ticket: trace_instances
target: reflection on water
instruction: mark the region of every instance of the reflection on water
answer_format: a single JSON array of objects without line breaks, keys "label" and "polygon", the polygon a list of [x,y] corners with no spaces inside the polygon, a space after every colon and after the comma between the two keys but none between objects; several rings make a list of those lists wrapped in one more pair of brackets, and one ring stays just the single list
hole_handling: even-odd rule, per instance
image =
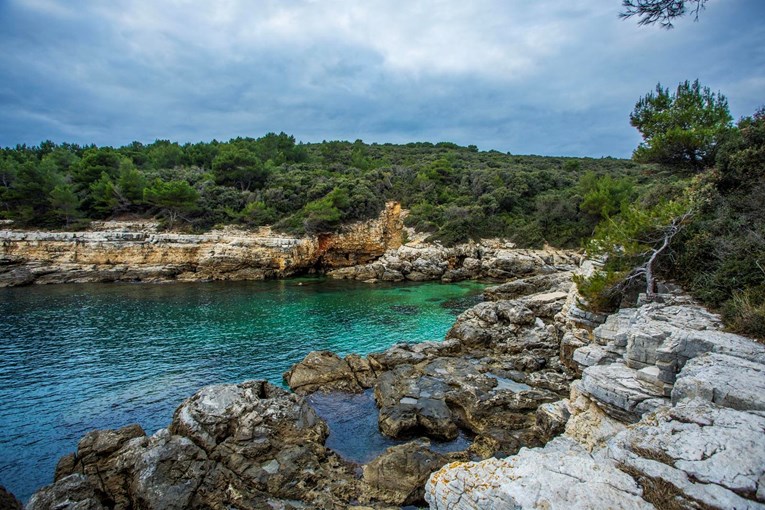
[{"label": "reflection on water", "polygon": [[24,500],[41,485],[51,482],[57,458],[75,449],[78,440],[89,430],[140,423],[149,434],[169,424],[174,408],[203,385],[260,378],[282,385],[282,373],[312,350],[329,349],[343,355],[351,352],[366,353],[386,348],[399,341],[441,340],[455,319],[440,303],[456,298],[479,295],[484,286],[468,282],[457,284],[375,284],[305,278],[285,281],[153,285],[141,284],[87,284],[0,289],[0,431],[0,483]]},{"label": "reflection on water", "polygon": [[[373,460],[391,446],[402,444],[408,441],[389,438],[380,433],[378,425],[378,410],[374,402],[373,390],[369,389],[362,393],[352,394],[342,392],[314,393],[309,398],[309,403],[327,423],[331,432],[326,442],[326,446],[348,461],[363,464]],[[455,440],[446,442],[431,441],[431,450],[444,453],[465,450],[470,446],[470,440],[461,432]]]}]

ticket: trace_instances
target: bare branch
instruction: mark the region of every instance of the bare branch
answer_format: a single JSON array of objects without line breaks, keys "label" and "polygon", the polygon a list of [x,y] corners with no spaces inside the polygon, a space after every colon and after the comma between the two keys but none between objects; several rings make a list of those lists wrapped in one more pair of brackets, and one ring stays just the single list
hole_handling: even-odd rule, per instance
[{"label": "bare branch", "polygon": [[694,21],[698,21],[700,11],[704,9],[707,0],[622,0],[622,7],[625,9],[619,15],[620,18],[627,19],[637,15],[639,17],[638,24],[642,26],[659,23],[662,28],[669,29],[673,28],[672,21],[676,18],[683,16],[689,12],[693,14]]}]

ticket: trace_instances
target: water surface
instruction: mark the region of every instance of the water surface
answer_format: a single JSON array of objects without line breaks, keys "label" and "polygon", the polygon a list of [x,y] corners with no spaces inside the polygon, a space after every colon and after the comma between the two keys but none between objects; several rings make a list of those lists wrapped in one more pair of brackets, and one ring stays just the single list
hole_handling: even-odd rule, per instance
[{"label": "water surface", "polygon": [[366,353],[384,349],[399,341],[441,340],[459,313],[479,300],[483,286],[469,281],[458,284],[425,283],[392,285],[315,279],[297,279],[261,282],[228,282],[155,285],[139,284],[83,284],[0,289],[0,431],[0,483],[25,501],[37,487],[51,482],[56,460],[76,448],[77,441],[89,430],[140,423],[149,434],[169,424],[174,408],[203,385],[260,378],[282,385],[282,373],[312,350],[327,349],[343,355],[351,352]]}]

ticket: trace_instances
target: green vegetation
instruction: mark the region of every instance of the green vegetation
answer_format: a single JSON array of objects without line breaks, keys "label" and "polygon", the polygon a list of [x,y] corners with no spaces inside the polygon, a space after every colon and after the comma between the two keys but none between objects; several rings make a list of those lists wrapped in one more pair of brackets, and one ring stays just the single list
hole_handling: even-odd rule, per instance
[{"label": "green vegetation", "polygon": [[715,94],[707,87],[702,88],[697,80],[692,83],[686,81],[679,84],[675,93],[671,94],[658,83],[656,89],[639,100],[630,116],[631,124],[641,132],[644,142],[635,151],[633,156],[635,160],[670,165],[679,168],[687,167],[695,170],[700,170],[713,164],[717,147],[721,139],[728,130],[732,120],[728,108],[727,99],[720,93]]},{"label": "green vegetation", "polygon": [[[657,87],[658,96],[650,94],[639,101],[632,118],[651,125],[651,135],[635,152],[635,158],[660,162],[664,177],[632,189],[615,186],[612,180],[602,178],[589,186],[592,190],[579,207],[603,216],[586,248],[589,254],[603,257],[604,267],[589,279],[581,278],[576,283],[592,309],[610,311],[634,291],[642,291],[651,299],[656,290],[655,279],[657,275],[680,283],[705,304],[721,311],[728,327],[734,331],[765,339],[765,188],[765,108],[743,119],[735,126],[731,125],[724,96],[714,96],[697,84],[680,83],[677,96],[672,97]],[[694,118],[697,123],[682,128],[672,119]],[[648,114],[656,101],[670,105]],[[675,99],[688,92],[694,100],[680,101]],[[675,147],[675,156],[668,157],[665,148]],[[688,175],[688,168],[696,170],[694,177]],[[627,198],[631,192],[636,194],[634,202]],[[700,120],[714,120],[702,127]],[[645,154],[662,154],[652,159]],[[684,142],[695,144],[692,150]]]},{"label": "green vegetation", "polygon": [[180,145],[162,139],[146,146],[137,142],[118,148],[46,143],[36,147],[19,146],[0,150],[0,215],[21,226],[55,228],[79,228],[91,219],[160,217],[168,228],[199,231],[227,223],[250,227],[269,224],[292,234],[331,232],[347,222],[377,217],[387,201],[396,200],[411,211],[406,223],[431,235],[431,239],[450,244],[479,238],[504,237],[522,246],[540,247],[546,242],[554,246],[577,247],[590,235],[599,220],[616,212],[621,201],[634,197],[635,187],[654,178],[648,173],[656,167],[618,159],[560,158],[509,155],[494,151],[479,152],[475,146],[463,147],[450,143],[368,144],[361,142],[330,141],[317,144],[298,144],[291,135],[270,133],[260,138],[237,138],[229,141]]}]

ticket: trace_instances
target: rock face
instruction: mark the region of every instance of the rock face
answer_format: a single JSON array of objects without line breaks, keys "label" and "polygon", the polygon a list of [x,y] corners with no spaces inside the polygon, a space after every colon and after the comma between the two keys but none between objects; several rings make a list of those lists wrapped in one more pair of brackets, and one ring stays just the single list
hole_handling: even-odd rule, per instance
[{"label": "rock face", "polygon": [[448,248],[433,245],[412,243],[389,250],[375,262],[337,269],[327,273],[332,277],[342,279],[353,279],[365,281],[415,281],[438,280],[449,282],[478,278],[491,279],[501,281],[544,273],[550,274],[565,270],[572,270],[580,263],[580,257],[576,253],[550,249],[542,250],[520,250],[498,242],[484,241],[478,244],[470,243]]},{"label": "rock face", "polygon": [[765,346],[749,339],[720,331],[719,318],[681,298],[619,311],[599,326],[602,319],[571,312],[577,303],[571,298],[558,319],[566,321],[560,355],[563,363],[582,375],[572,386],[569,398],[537,409],[538,429],[551,435],[564,429],[564,434],[541,448],[522,448],[517,455],[500,460],[449,464],[430,477],[425,496],[432,509],[521,508],[765,508],[765,413]]},{"label": "rock face", "polygon": [[254,280],[287,276],[313,269],[330,269],[366,263],[378,258],[387,250],[401,246],[402,212],[399,203],[389,203],[378,219],[346,226],[340,233],[298,238],[285,237],[273,233],[267,228],[255,233],[229,229],[198,235],[156,233],[156,225],[121,222],[94,223],[94,230],[83,232],[32,232],[13,230],[0,230],[0,287],[38,283],[141,281]]},{"label": "rock face", "polygon": [[321,507],[326,508],[345,508],[348,500],[358,495],[357,482],[350,468],[322,445],[329,431],[303,399],[262,381],[253,381],[235,385],[218,385],[202,389],[177,409],[170,427],[147,437],[137,425],[114,431],[93,431],[81,439],[76,453],[62,459],[57,468],[55,482],[34,495],[28,505],[28,509],[77,508],[97,509],[104,508],[178,509],[235,507],[240,509]]}]

